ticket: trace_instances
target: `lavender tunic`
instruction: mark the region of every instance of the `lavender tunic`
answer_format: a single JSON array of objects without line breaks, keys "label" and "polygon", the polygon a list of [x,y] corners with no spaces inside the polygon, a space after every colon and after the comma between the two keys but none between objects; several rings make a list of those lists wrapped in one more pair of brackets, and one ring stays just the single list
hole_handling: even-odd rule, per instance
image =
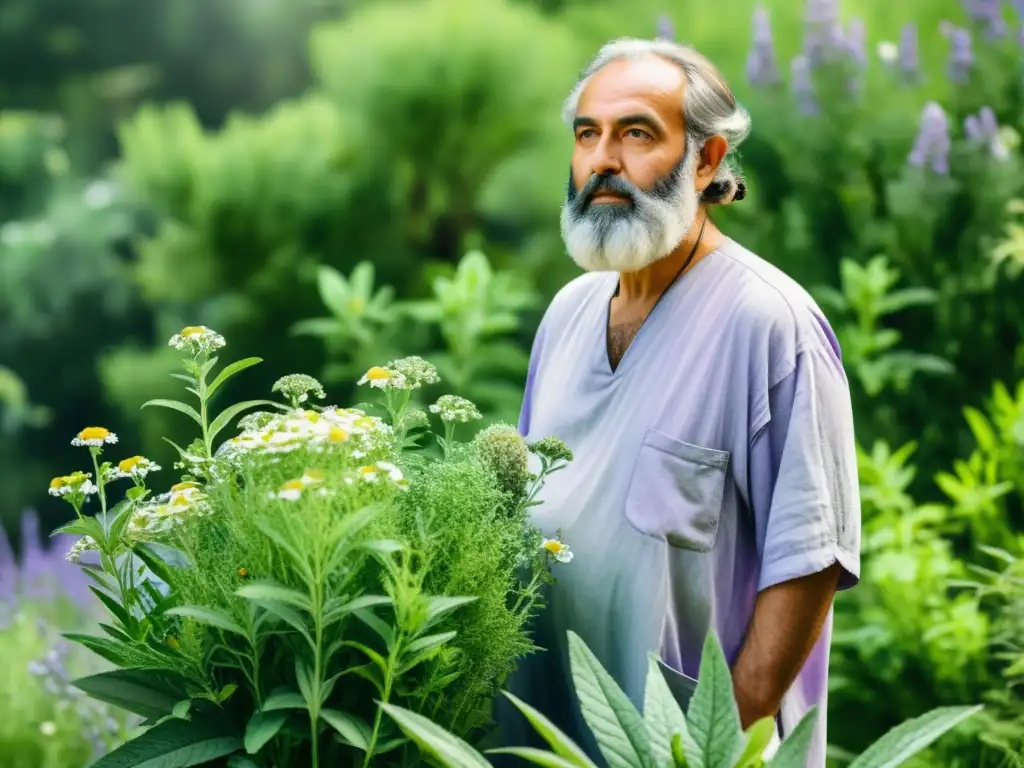
[{"label": "lavender tunic", "polygon": [[[613,373],[605,353],[608,306],[618,281],[616,273],[590,273],[573,280],[557,294],[540,324],[532,352],[519,430],[531,440],[554,434],[575,452],[575,462],[547,480],[534,522],[550,537],[560,528],[576,557],[569,565],[555,564],[556,581],[536,625],[534,641],[545,650],[527,658],[509,682],[510,689],[547,714],[600,762],[599,753],[578,711],[571,684],[565,638],[570,628],[581,636],[639,709],[642,705],[648,652],[657,652],[667,665],[665,674],[684,707],[693,691],[706,632],[715,630],[731,665],[741,648],[760,590],[841,564],[840,589],[855,585],[859,577],[860,509],[851,402],[835,336],[813,299],[787,275],[729,239],[664,294]],[[783,739],[813,704],[825,713],[832,612],[819,640],[783,703],[778,723]],[[520,714],[499,705],[503,745],[535,744]],[[808,767],[825,766],[825,714],[821,714]]]}]

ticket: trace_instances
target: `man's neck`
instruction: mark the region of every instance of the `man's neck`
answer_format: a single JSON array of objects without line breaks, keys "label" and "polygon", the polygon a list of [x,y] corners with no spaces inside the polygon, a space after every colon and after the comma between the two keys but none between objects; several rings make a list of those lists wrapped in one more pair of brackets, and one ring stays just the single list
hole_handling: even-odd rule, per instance
[{"label": "man's neck", "polygon": [[[693,257],[687,267],[687,272],[704,257],[719,246],[724,236],[709,218],[704,225],[706,213],[702,211],[687,234],[680,243],[671,253],[638,271],[620,273],[619,278],[618,303],[625,305],[654,303],[679,273],[692,251]],[[700,238],[702,224],[705,230]],[[693,252],[696,243],[698,249]]]}]

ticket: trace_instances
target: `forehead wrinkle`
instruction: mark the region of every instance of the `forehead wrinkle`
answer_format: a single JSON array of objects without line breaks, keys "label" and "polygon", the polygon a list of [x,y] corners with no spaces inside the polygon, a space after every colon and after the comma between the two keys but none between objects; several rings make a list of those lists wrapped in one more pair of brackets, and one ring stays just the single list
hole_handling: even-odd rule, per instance
[{"label": "forehead wrinkle", "polygon": [[651,113],[666,126],[684,128],[684,122],[682,105],[687,81],[685,73],[676,65],[660,57],[649,56],[639,59],[614,60],[594,74],[581,92],[576,114],[599,119],[613,120],[624,114]]}]

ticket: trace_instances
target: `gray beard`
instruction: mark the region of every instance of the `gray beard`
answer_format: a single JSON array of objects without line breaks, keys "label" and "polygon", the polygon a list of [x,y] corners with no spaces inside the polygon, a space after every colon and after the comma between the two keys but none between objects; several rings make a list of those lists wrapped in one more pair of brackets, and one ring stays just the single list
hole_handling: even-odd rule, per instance
[{"label": "gray beard", "polygon": [[636,272],[673,252],[689,231],[697,217],[699,197],[694,185],[698,153],[691,150],[695,143],[689,142],[677,180],[665,195],[653,195],[622,180],[616,182],[631,187],[632,204],[606,204],[588,205],[581,213],[579,199],[567,198],[561,212],[561,232],[569,255],[578,266],[587,271]]}]

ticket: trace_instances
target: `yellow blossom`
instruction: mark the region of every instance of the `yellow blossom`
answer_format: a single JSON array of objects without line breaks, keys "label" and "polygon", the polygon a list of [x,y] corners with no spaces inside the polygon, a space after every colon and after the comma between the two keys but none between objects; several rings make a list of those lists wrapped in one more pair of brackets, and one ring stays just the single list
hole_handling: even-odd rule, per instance
[{"label": "yellow blossom", "polygon": [[569,563],[573,558],[573,554],[570,550],[569,546],[556,539],[545,539],[542,544],[541,547],[554,557],[554,559],[561,563]]},{"label": "yellow blossom", "polygon": [[79,432],[72,441],[72,445],[76,446],[99,447],[106,443],[112,444],[117,442],[117,435],[103,427],[87,427]]}]

